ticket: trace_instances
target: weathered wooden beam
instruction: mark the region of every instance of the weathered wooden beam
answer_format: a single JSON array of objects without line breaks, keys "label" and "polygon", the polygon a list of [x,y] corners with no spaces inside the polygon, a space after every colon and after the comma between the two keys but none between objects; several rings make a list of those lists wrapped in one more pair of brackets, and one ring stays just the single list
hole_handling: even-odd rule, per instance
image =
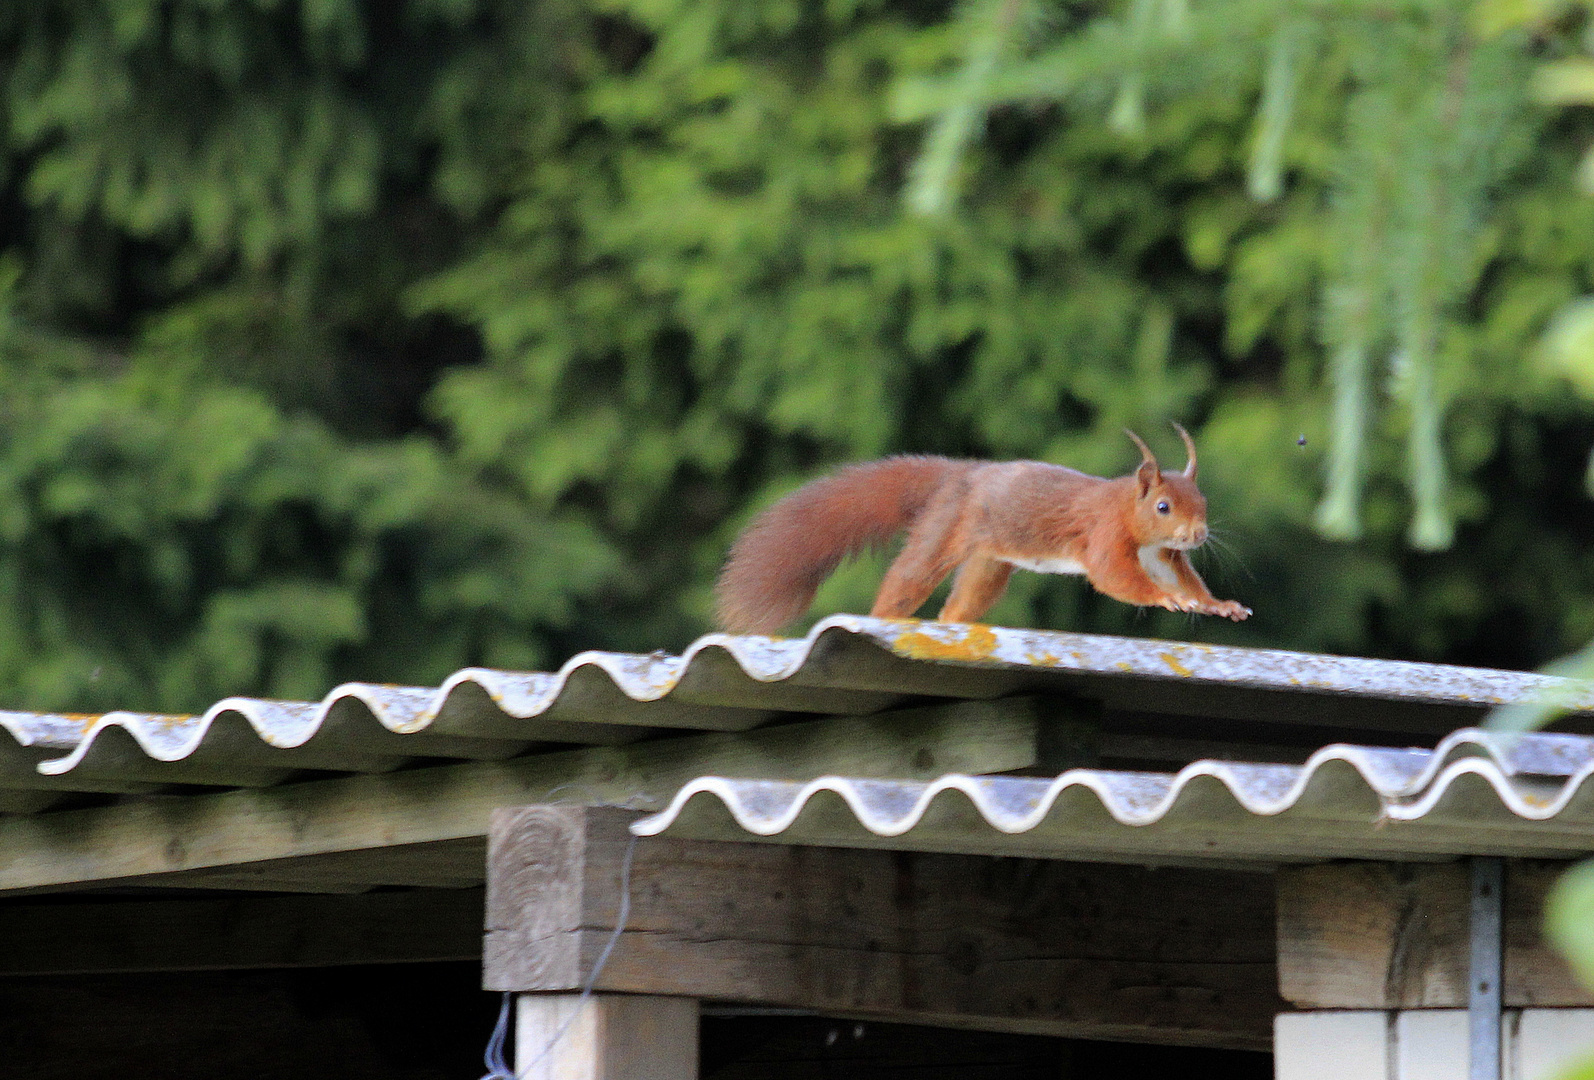
[{"label": "weathered wooden beam", "polygon": [[[649,838],[634,843],[627,927],[595,984],[600,991],[664,995],[792,1008],[900,1022],[1107,1039],[1266,1049],[1279,1007],[1273,951],[1273,886],[1269,874],[1078,864],[990,857]],[[484,977],[488,989],[568,991],[581,987],[615,926],[630,815],[618,810],[535,806],[499,811],[490,837]]]},{"label": "weathered wooden beam", "polygon": [[962,702],[871,717],[841,717],[732,733],[670,738],[619,747],[599,747],[519,758],[169,799],[131,801],[117,806],[0,818],[0,892],[49,889],[271,860],[485,836],[494,807],[560,800],[658,809],[685,781],[706,773],[745,777],[808,779],[827,772],[924,778],[948,771],[999,772],[1030,767],[1037,761],[1037,718],[1030,701]]},{"label": "weathered wooden beam", "polygon": [[311,967],[476,959],[480,957],[483,894],[480,888],[376,893],[362,896],[250,897],[218,899],[104,900],[48,904],[11,902],[0,906],[0,976]]},{"label": "weathered wooden beam", "polygon": [[581,1002],[579,994],[523,994],[517,999],[515,1073],[518,1080],[696,1080],[698,1073],[698,1003],[692,999],[633,995],[594,994]]},{"label": "weathered wooden beam", "polygon": [[[1466,1007],[1469,954],[1469,878],[1464,863],[1410,864],[1355,862],[1282,869],[1278,873],[1278,958],[1281,995],[1302,1009],[1422,1009]],[[1508,862],[1505,895],[1504,1004],[1509,1007],[1594,1005],[1594,995],[1577,982],[1562,958],[1544,942],[1540,934],[1544,897],[1567,863],[1515,860]]]},{"label": "weathered wooden beam", "polygon": [[485,836],[456,839],[237,864],[217,870],[207,869],[133,879],[123,884],[170,888],[213,889],[295,892],[355,892],[376,887],[400,887],[434,889],[457,889],[481,886],[485,879]]}]

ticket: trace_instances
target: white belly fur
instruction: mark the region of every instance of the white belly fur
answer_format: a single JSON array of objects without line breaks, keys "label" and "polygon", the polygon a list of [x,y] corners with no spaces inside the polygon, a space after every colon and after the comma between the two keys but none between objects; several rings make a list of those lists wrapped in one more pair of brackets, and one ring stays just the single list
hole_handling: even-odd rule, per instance
[{"label": "white belly fur", "polygon": [[1163,548],[1154,544],[1138,548],[1138,559],[1142,567],[1153,582],[1167,590],[1172,591],[1178,588],[1179,582],[1177,576],[1172,569],[1160,556]]},{"label": "white belly fur", "polygon": [[1077,560],[1065,557],[1038,559],[1028,559],[1012,557],[1006,557],[1002,560],[1016,567],[1042,573],[1076,575],[1085,574],[1085,567]]}]

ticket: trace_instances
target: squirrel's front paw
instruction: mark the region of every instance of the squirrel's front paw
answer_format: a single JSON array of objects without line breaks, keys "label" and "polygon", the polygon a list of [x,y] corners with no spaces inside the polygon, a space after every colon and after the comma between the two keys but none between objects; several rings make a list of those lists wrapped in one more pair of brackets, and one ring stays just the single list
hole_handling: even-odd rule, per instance
[{"label": "squirrel's front paw", "polygon": [[1222,601],[1209,608],[1211,614],[1222,616],[1237,622],[1242,621],[1249,617],[1252,613],[1251,609],[1240,604],[1236,601]]}]

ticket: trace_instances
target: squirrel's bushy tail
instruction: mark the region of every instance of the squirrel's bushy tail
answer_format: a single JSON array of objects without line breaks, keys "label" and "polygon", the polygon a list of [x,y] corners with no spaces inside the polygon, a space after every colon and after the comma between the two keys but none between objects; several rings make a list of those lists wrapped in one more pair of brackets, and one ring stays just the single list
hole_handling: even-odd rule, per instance
[{"label": "squirrel's bushy tail", "polygon": [[804,614],[820,585],[844,559],[886,542],[909,525],[951,473],[968,468],[970,463],[932,456],[901,456],[852,466],[803,486],[759,515],[734,544],[716,586],[718,619],[722,627],[734,633],[772,633]]}]

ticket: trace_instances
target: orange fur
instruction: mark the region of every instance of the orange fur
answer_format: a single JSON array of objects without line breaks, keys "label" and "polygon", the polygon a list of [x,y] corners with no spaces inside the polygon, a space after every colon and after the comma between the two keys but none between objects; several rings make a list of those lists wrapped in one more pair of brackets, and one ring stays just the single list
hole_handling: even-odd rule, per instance
[{"label": "orange fur", "polygon": [[1061,466],[1031,461],[994,463],[930,457],[896,457],[852,466],[806,485],[768,509],[735,542],[716,586],[720,624],[737,633],[772,633],[806,612],[819,585],[843,560],[907,530],[904,546],[885,576],[870,614],[880,617],[910,617],[949,574],[958,572],[940,620],[977,621],[999,600],[1014,566],[1058,573],[1082,573],[1099,592],[1127,603],[1222,616],[1240,621],[1252,613],[1236,601],[1217,601],[1191,565],[1186,552],[1207,538],[1205,500],[1195,483],[1195,449],[1187,433],[1176,426],[1190,453],[1184,472],[1161,471],[1146,445],[1129,433],[1142,451],[1142,463],[1131,475],[1107,480]]}]

